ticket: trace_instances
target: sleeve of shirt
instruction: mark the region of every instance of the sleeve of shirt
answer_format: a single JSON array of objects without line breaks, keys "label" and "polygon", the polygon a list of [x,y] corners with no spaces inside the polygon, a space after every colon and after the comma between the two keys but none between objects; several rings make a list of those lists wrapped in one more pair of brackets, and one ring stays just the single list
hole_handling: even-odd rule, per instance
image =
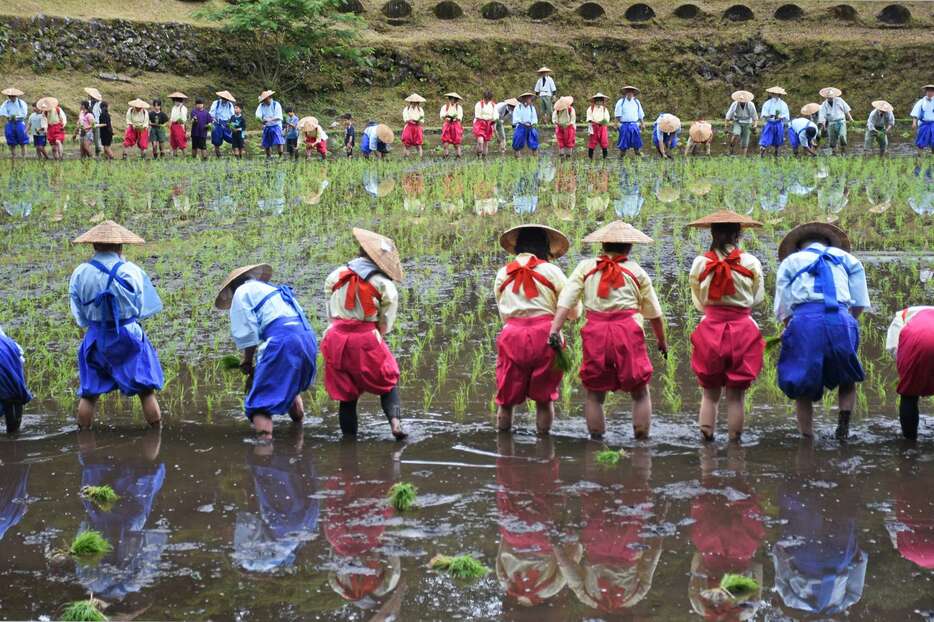
[{"label": "sleeve of shirt", "polygon": [[765,287],[763,270],[761,263],[758,258],[752,257],[751,270],[753,272],[754,290],[754,295],[752,303],[753,306],[757,306],[762,303],[765,297]]},{"label": "sleeve of shirt", "polygon": [[584,286],[585,262],[580,262],[568,278],[559,296],[557,304],[561,307],[572,309],[580,302],[582,295]]},{"label": "sleeve of shirt", "polygon": [[553,109],[551,117],[552,124],[557,124],[557,119],[558,111]]},{"label": "sleeve of shirt", "polygon": [[[262,104],[260,104],[257,108],[255,113],[255,117],[260,121],[264,121],[262,113]],[[212,116],[213,118],[213,113]]]},{"label": "sleeve of shirt", "polygon": [[132,109],[128,109],[125,116],[125,120],[126,124],[128,127],[132,125]]},{"label": "sleeve of shirt", "polygon": [[537,109],[533,106],[530,106],[530,110],[531,122],[532,125],[537,125],[538,123]]},{"label": "sleeve of shirt", "polygon": [[[493,291],[495,300],[498,307],[502,296],[501,287],[505,280],[506,276],[505,266],[497,272],[497,273],[494,279]],[[500,310],[500,316],[501,320],[504,320],[502,312]]]},{"label": "sleeve of shirt", "polygon": [[[551,273],[548,278],[551,280],[555,287],[557,296],[559,301],[564,289],[568,283],[568,279],[561,268],[554,264],[549,264],[555,269],[548,271]],[[571,308],[567,319],[575,320],[581,315],[583,308],[579,299],[576,304]]]},{"label": "sleeve of shirt", "polygon": [[789,108],[787,104],[783,102],[781,106],[781,116],[786,122],[790,120],[790,113]]},{"label": "sleeve of shirt", "polygon": [[699,277],[706,264],[706,258],[699,256],[695,258],[689,273],[689,283],[693,304],[698,311],[704,312],[704,296],[701,290]]},{"label": "sleeve of shirt", "polygon": [[790,289],[790,282],[792,275],[790,266],[787,262],[787,259],[780,264],[776,279],[776,290],[774,300],[774,311],[775,315],[778,319],[783,321],[792,314],[791,306],[787,299]]},{"label": "sleeve of shirt", "polygon": [[868,287],[864,268],[861,262],[853,256],[848,257],[850,265],[848,268],[850,295],[853,301],[851,306],[868,310],[871,306],[868,291]]},{"label": "sleeve of shirt", "polygon": [[622,100],[618,100],[615,105],[614,110],[614,117],[618,120],[621,118],[622,114]]},{"label": "sleeve of shirt", "polygon": [[851,106],[846,102],[842,100],[841,101],[842,107],[845,113],[847,113],[851,112]]},{"label": "sleeve of shirt", "polygon": [[570,120],[572,125],[575,125],[577,120],[576,115],[576,111],[573,107],[571,108],[570,109]]},{"label": "sleeve of shirt", "polygon": [[391,330],[397,317],[399,302],[399,296],[398,291],[394,283],[387,279],[382,279],[380,282],[382,290],[382,298],[380,302],[379,317],[380,323],[384,325],[387,333]]},{"label": "sleeve of shirt", "polygon": [[231,335],[238,349],[244,350],[250,347],[257,346],[260,342],[259,325],[258,320],[242,289],[238,289],[234,294],[230,310]]},{"label": "sleeve of shirt", "polygon": [[729,107],[724,118],[728,121],[733,119],[737,105],[734,101]]},{"label": "sleeve of shirt", "polygon": [[78,288],[79,276],[81,272],[81,265],[72,274],[69,284],[69,295],[71,312],[78,326],[85,328],[89,325],[88,321],[84,312],[84,306],[78,292]]},{"label": "sleeve of shirt", "polygon": [[459,105],[458,105],[456,109],[457,113],[457,117],[456,117],[458,121],[462,121],[464,116],[463,107]]},{"label": "sleeve of shirt", "polygon": [[640,121],[644,119],[645,115],[644,110],[642,106],[641,101],[636,100],[636,101],[638,108],[638,117]]},{"label": "sleeve of shirt", "polygon": [[910,115],[911,117],[919,119],[921,118],[922,108],[922,100],[918,100],[912,108]]},{"label": "sleeve of shirt", "polygon": [[818,124],[823,124],[826,122],[827,110],[827,106],[824,102],[820,107],[818,114]]},{"label": "sleeve of shirt", "polygon": [[752,118],[754,121],[759,119],[757,118],[759,118],[756,106],[751,102],[746,105],[749,107]]},{"label": "sleeve of shirt", "polygon": [[65,112],[65,111],[60,108],[59,111],[60,122],[63,128],[67,126],[67,116]]},{"label": "sleeve of shirt", "polygon": [[281,105],[277,101],[273,109],[273,118],[278,121],[282,121],[283,114]]},{"label": "sleeve of shirt", "polygon": [[890,354],[894,356],[897,354],[897,350],[900,334],[905,325],[903,318],[903,311],[898,311],[895,315],[893,320],[889,327],[887,332],[885,348]]},{"label": "sleeve of shirt", "polygon": [[640,289],[640,313],[644,318],[649,320],[656,319],[662,316],[662,312],[654,286],[648,274],[644,272],[640,277],[639,281]]}]

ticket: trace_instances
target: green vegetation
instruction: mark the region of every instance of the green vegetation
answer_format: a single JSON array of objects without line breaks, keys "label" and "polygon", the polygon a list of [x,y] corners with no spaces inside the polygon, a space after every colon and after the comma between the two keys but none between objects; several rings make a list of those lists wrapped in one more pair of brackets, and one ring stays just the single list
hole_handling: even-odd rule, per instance
[{"label": "green vegetation", "polygon": [[234,355],[223,355],[219,361],[222,368],[226,370],[234,370],[239,369],[241,364],[241,360],[238,356]]},{"label": "green vegetation", "polygon": [[621,458],[626,455],[624,450],[615,450],[607,448],[598,452],[595,457],[597,463],[606,466],[615,466],[620,462]]},{"label": "green vegetation", "polygon": [[87,530],[78,534],[74,539],[69,549],[69,554],[82,560],[90,560],[94,558],[98,558],[112,550],[112,546],[104,537],[101,533],[95,530]]},{"label": "green vegetation", "polygon": [[727,573],[723,576],[719,587],[736,600],[740,600],[748,598],[758,592],[760,588],[759,582],[750,577],[744,575]]},{"label": "green vegetation", "polygon": [[399,482],[392,486],[388,494],[392,507],[401,512],[405,512],[411,509],[415,504],[417,490],[415,486],[409,483]]},{"label": "green vegetation", "polygon": [[95,600],[91,599],[89,600],[72,602],[65,608],[60,618],[62,622],[105,622],[109,619],[98,608]]},{"label": "green vegetation", "polygon": [[108,511],[120,497],[115,492],[108,484],[101,486],[83,486],[80,492],[82,497],[89,500],[103,510]]},{"label": "green vegetation", "polygon": [[481,578],[489,573],[491,570],[471,555],[462,555],[451,557],[439,554],[433,557],[429,564],[432,569],[445,571],[457,580],[472,580]]}]

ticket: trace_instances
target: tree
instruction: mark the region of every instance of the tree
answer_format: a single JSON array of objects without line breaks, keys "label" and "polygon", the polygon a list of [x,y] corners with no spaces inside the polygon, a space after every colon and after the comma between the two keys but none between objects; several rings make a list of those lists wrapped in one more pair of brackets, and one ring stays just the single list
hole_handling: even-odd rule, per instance
[{"label": "tree", "polygon": [[[257,76],[266,85],[284,94],[302,85],[306,76],[316,68],[316,61],[342,59],[361,65],[371,51],[358,45],[366,20],[350,12],[344,12],[345,0],[239,0],[235,3],[199,11],[197,16],[222,22],[224,31],[242,40],[253,41],[256,51],[253,61]],[[282,78],[288,72],[288,81]]]}]

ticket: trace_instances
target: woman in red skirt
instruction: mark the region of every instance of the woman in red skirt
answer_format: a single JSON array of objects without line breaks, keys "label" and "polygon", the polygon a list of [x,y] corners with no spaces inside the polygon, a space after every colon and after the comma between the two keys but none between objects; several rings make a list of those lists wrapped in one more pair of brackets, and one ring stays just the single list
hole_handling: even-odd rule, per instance
[{"label": "woman in red skirt", "polygon": [[[498,271],[494,284],[494,293],[500,315],[505,324],[497,339],[498,356],[496,368],[497,388],[496,401],[498,405],[497,426],[500,431],[510,431],[514,407],[530,399],[536,401],[536,424],[539,435],[548,435],[554,416],[553,402],[559,397],[558,388],[564,373],[554,366],[555,352],[549,345],[549,331],[566,278],[562,270],[549,261],[564,256],[570,246],[565,234],[546,226],[532,224],[516,226],[502,234],[499,244],[510,253],[516,253],[515,259]],[[570,311],[571,319],[575,319],[579,313],[579,307]]]},{"label": "woman in red skirt", "polygon": [[472,131],[476,141],[476,152],[478,157],[485,157],[488,153],[489,142],[493,139],[494,125],[496,118],[496,103],[490,90],[484,92],[483,99],[477,102],[474,109],[474,119]]},{"label": "woman in red skirt", "polygon": [[612,114],[606,107],[607,97],[603,94],[599,92],[591,97],[591,105],[587,108],[586,120],[588,124],[588,155],[590,159],[593,159],[595,148],[599,145],[602,150],[603,158],[607,159],[609,142],[608,129],[609,124],[612,119]]},{"label": "woman in red skirt", "polygon": [[557,335],[567,318],[582,299],[587,321],[581,332],[584,356],[579,376],[586,391],[585,416],[590,436],[595,439],[603,438],[606,426],[603,405],[608,391],[627,391],[633,399],[633,428],[636,439],[646,438],[649,434],[652,406],[648,384],[652,375],[653,368],[648,356],[642,324],[643,318],[650,321],[661,353],[667,352],[662,313],[650,276],[629,255],[633,245],[652,243],[652,239],[627,223],[615,220],[584,238],[585,243],[602,243],[602,254],[596,258],[585,259],[575,268],[559,298],[557,312],[551,326],[551,334]]},{"label": "woman in red skirt", "polygon": [[406,104],[402,113],[404,125],[401,137],[403,145],[403,153],[404,157],[408,157],[410,149],[417,151],[419,158],[423,156],[423,126],[425,118],[424,110],[422,105],[426,100],[418,94],[413,93],[405,99]]},{"label": "woman in red skirt", "polygon": [[904,438],[911,440],[916,440],[919,423],[919,397],[934,395],[934,306],[917,306],[907,308],[898,312],[890,325],[887,336],[886,347],[896,358],[896,364],[899,377],[897,392],[900,396],[899,416]]},{"label": "woman in red skirt", "polygon": [[552,117],[552,121],[555,126],[555,134],[559,157],[563,157],[570,158],[576,143],[576,112],[573,106],[573,97],[565,96],[558,99],[554,106]]},{"label": "woman in red skirt", "polygon": [[724,387],[727,401],[729,435],[732,440],[739,440],[744,427],[744,393],[762,370],[764,343],[759,328],[751,316],[751,308],[764,300],[764,282],[761,265],[757,258],[740,250],[739,245],[742,228],[762,226],[759,222],[729,211],[722,211],[689,223],[693,227],[710,227],[712,239],[709,251],[695,259],[690,272],[689,279],[694,305],[704,315],[692,335],[692,368],[703,391],[699,420],[700,431],[706,441],[714,439],[719,401]]},{"label": "woman in red skirt", "polygon": [[446,93],[447,103],[440,109],[440,117],[443,123],[441,139],[443,152],[444,157],[448,156],[449,147],[453,146],[457,157],[460,158],[462,154],[461,146],[463,141],[463,108],[461,104],[462,99],[460,95],[455,92]]},{"label": "woman in red skirt", "polygon": [[399,371],[397,363],[385,342],[385,335],[391,330],[397,314],[399,298],[395,283],[403,279],[401,261],[394,242],[389,238],[367,230],[354,228],[353,234],[360,246],[359,256],[333,271],[327,278],[325,285],[330,325],[324,335],[321,348],[325,364],[325,387],[330,397],[339,402],[339,417],[342,434],[355,437],[358,428],[357,401],[364,392],[378,395],[393,435],[398,441],[405,438],[401,423],[401,406],[398,389]]}]

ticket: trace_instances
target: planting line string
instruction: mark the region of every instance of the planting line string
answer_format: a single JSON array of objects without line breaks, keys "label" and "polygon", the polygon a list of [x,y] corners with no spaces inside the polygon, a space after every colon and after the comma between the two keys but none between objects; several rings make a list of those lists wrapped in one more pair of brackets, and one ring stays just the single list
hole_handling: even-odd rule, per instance
[{"label": "planting line string", "polygon": [[479,464],[475,464],[456,462],[425,461],[421,460],[402,460],[401,464],[421,465],[444,466],[459,467],[482,468],[493,469],[497,468],[496,465]]},{"label": "planting line string", "polygon": [[459,444],[452,447],[453,450],[461,451],[474,454],[498,458],[529,461],[529,462],[546,463],[550,462],[550,460],[546,459],[530,457],[505,455],[494,452],[490,452],[473,448]]}]

